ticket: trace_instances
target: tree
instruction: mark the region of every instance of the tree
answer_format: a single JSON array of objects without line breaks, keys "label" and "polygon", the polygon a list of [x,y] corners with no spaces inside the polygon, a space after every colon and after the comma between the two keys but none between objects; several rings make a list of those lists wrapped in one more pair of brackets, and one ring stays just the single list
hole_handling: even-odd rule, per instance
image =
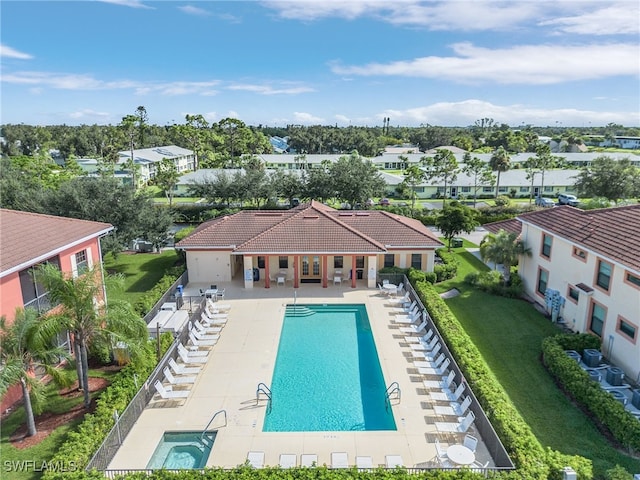
[{"label": "tree", "polygon": [[295,172],[276,170],[271,177],[271,182],[273,183],[276,193],[280,197],[285,198],[289,200],[289,205],[293,204],[293,198],[300,197],[305,190],[305,183],[302,177]]},{"label": "tree", "polygon": [[477,157],[472,158],[470,153],[466,152],[464,158],[465,165],[462,169],[463,172],[469,176],[473,177],[474,186],[473,203],[474,209],[476,206],[478,188],[482,185],[492,185],[495,181],[495,177],[489,168],[488,164],[484,162]]},{"label": "tree", "polygon": [[377,169],[370,161],[364,160],[355,152],[349,156],[345,156],[341,157],[329,167],[329,171],[334,191],[336,192],[337,197],[349,203],[353,209],[357,203],[364,204],[368,198],[380,195],[384,191],[385,183]]},{"label": "tree", "polygon": [[125,169],[130,172],[132,180],[133,189],[136,190],[138,186],[137,173],[139,167],[135,162],[134,155],[135,139],[139,132],[137,128],[138,117],[134,115],[126,115],[122,120],[119,126],[123,134],[127,139],[130,152],[130,157],[125,164]]},{"label": "tree", "polygon": [[37,434],[34,413],[40,413],[44,402],[44,383],[34,373],[36,369],[40,369],[50,376],[56,384],[65,385],[69,383],[68,378],[61,369],[55,367],[60,361],[69,356],[65,349],[54,345],[56,330],[46,332],[36,310],[30,308],[24,309],[18,307],[13,324],[8,325],[4,316],[0,319],[0,358],[2,365],[0,372],[0,396],[4,395],[10,387],[20,382],[27,423],[28,437]]},{"label": "tree", "polygon": [[443,234],[448,243],[448,250],[450,251],[453,238],[463,232],[470,233],[480,224],[476,219],[475,211],[472,209],[463,205],[458,202],[452,202],[449,207],[440,211],[435,220],[435,224]]},{"label": "tree", "polygon": [[[89,269],[77,277],[62,272],[52,265],[43,264],[38,272],[52,302],[59,305],[54,312],[43,319],[45,331],[56,329],[60,331],[70,330],[73,334],[74,356],[78,373],[79,388],[84,392],[84,405],[87,409],[91,402],[88,381],[88,350],[90,346],[112,347],[122,343],[128,348],[132,361],[137,361],[140,357],[147,334],[146,324],[133,312],[131,305],[125,302],[112,302],[107,306],[104,302],[105,297],[101,271],[97,268]],[[121,288],[123,279],[115,276],[105,276],[105,281]]]},{"label": "tree", "polygon": [[460,170],[456,159],[453,153],[447,149],[438,149],[436,154],[432,157],[422,157],[421,162],[426,168],[425,173],[425,177],[432,180],[433,184],[440,182],[444,182],[443,205],[444,209],[446,206],[447,190],[448,184],[455,181]]},{"label": "tree", "polygon": [[154,177],[155,184],[163,190],[171,208],[173,200],[175,188],[181,175],[178,171],[174,163],[171,159],[163,158],[158,167],[155,178]]},{"label": "tree", "polygon": [[502,172],[509,170],[510,166],[510,158],[506,150],[501,146],[495,150],[490,159],[489,164],[492,170],[493,171],[497,171],[497,177],[495,197],[497,199],[499,192],[500,180],[500,176]]},{"label": "tree", "polygon": [[531,256],[531,250],[519,237],[519,233],[509,232],[501,230],[496,234],[489,234],[484,237],[480,245],[480,252],[482,260],[492,262],[496,265],[501,264],[504,268],[504,284],[508,285],[510,281],[511,267],[517,264],[520,256]]},{"label": "tree", "polygon": [[145,148],[145,136],[147,128],[148,119],[148,115],[146,110],[144,106],[138,106],[135,113],[137,130],[138,140],[138,144],[141,148]]},{"label": "tree", "polygon": [[414,164],[407,167],[404,172],[404,178],[402,184],[402,188],[406,188],[410,191],[411,199],[411,215],[413,216],[414,209],[415,205],[416,196],[416,188],[419,184],[423,182],[425,178],[425,172],[417,165]]},{"label": "tree", "polygon": [[532,202],[535,175],[540,172],[538,165],[537,158],[535,157],[529,157],[524,163],[523,161],[523,166],[526,172],[526,179],[531,180],[530,189],[529,204],[533,203]]},{"label": "tree", "polygon": [[170,209],[162,206],[157,206],[150,203],[145,203],[140,216],[139,224],[141,231],[141,237],[152,244],[158,253],[161,249],[171,237],[171,228],[174,219]]},{"label": "tree", "polygon": [[575,185],[576,190],[582,195],[592,197],[603,197],[616,203],[621,199],[628,198],[632,196],[640,194],[638,190],[638,186],[640,175],[637,168],[633,166],[628,158],[615,160],[607,156],[600,156],[593,160],[591,166],[583,168],[577,178]]}]

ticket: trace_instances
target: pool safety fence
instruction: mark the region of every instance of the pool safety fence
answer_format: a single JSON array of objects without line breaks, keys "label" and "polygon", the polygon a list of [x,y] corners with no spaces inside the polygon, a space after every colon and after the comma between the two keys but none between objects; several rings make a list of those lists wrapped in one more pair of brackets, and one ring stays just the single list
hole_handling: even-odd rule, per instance
[{"label": "pool safety fence", "polygon": [[106,470],[120,447],[138,419],[155,394],[153,385],[156,380],[162,380],[164,376],[163,370],[168,364],[170,357],[177,361],[178,355],[178,345],[187,343],[189,330],[188,325],[199,318],[205,306],[205,300],[203,297],[191,315],[189,321],[176,336],[174,341],[146,380],[140,379],[140,389],[123,412],[114,412],[114,425],[87,465],[86,471],[94,469],[102,471]]}]

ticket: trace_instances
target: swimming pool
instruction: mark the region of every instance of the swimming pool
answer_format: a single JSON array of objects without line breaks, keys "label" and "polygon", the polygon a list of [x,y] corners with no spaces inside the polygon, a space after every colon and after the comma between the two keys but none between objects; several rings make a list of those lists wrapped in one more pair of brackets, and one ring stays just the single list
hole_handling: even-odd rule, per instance
[{"label": "swimming pool", "polygon": [[277,356],[271,384],[272,401],[265,417],[263,432],[396,430],[396,424],[385,394],[386,388],[365,305],[361,304],[345,304],[319,305],[307,304],[287,307],[283,323]]},{"label": "swimming pool", "polygon": [[194,432],[165,432],[147,465],[147,469],[187,469],[202,468],[205,466],[213,445],[216,436],[215,432],[209,432],[205,433],[196,431]]}]

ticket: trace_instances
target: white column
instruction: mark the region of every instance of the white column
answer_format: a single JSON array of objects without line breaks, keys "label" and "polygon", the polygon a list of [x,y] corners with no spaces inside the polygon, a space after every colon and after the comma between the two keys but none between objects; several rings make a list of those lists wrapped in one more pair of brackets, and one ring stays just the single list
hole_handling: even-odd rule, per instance
[{"label": "white column", "polygon": [[245,255],[243,258],[243,263],[244,287],[248,289],[253,288],[253,257],[249,255]]},{"label": "white column", "polygon": [[426,252],[426,263],[424,271],[427,272],[432,272],[434,268],[435,258],[435,252],[436,251],[433,250]]},{"label": "white column", "polygon": [[368,261],[367,278],[367,284],[368,288],[376,288],[377,263],[377,255],[372,255],[367,257]]}]

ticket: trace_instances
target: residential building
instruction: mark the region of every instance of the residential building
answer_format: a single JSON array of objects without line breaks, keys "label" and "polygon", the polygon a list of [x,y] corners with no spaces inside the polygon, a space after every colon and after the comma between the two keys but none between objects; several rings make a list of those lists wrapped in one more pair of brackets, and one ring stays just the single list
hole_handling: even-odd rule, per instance
[{"label": "residential building", "polygon": [[194,151],[173,145],[169,146],[165,146],[141,149],[127,150],[119,152],[119,163],[121,168],[133,158],[134,164],[140,169],[137,173],[138,177],[138,182],[144,183],[155,177],[158,171],[158,165],[165,159],[171,160],[179,173],[183,173],[195,170],[197,166]]},{"label": "residential building", "polygon": [[[39,265],[46,263],[53,264],[65,272],[77,275],[101,262],[100,238],[113,230],[113,226],[105,223],[10,210],[0,208],[0,315],[5,317],[9,324],[14,321],[16,308],[32,308],[41,313],[49,311],[53,306],[48,297],[48,293],[35,275]],[[2,411],[21,397],[19,387],[15,392],[12,388],[2,399]],[[68,338],[63,334],[59,340],[61,344],[68,344]]]},{"label": "residential building", "polygon": [[623,368],[628,376],[636,381],[640,380],[640,204],[587,211],[565,206],[522,214],[517,218],[518,222],[495,222],[484,227],[493,233],[501,229],[520,232],[521,238],[531,250],[532,257],[524,256],[519,261],[519,273],[523,280],[526,295],[545,308],[547,304],[547,288],[559,292],[561,307],[557,315],[572,331],[592,333],[601,339],[603,353],[615,364]]},{"label": "residential building", "polygon": [[244,211],[211,220],[202,224],[190,235],[178,243],[175,248],[185,250],[190,282],[206,284],[242,280],[246,288],[253,288],[258,279],[264,279],[264,288],[270,288],[278,275],[282,275],[282,281],[298,287],[300,283],[318,283],[325,289],[331,281],[347,282],[354,288],[357,280],[364,280],[368,288],[375,288],[378,269],[394,266],[404,268],[413,267],[425,271],[433,271],[435,250],[444,244],[420,221],[383,211],[339,211],[315,201],[288,210],[258,211]]}]

